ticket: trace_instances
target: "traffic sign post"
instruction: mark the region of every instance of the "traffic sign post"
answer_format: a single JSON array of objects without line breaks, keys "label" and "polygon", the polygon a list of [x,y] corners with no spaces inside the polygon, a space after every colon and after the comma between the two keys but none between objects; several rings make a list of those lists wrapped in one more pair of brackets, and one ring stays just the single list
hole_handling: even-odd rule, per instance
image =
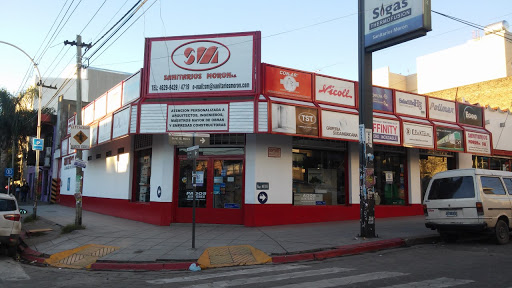
[{"label": "traffic sign post", "polygon": [[69,138],[70,144],[70,148],[80,150],[80,149],[85,150],[90,149],[90,128],[89,126],[81,125],[70,125],[70,129],[71,137]]},{"label": "traffic sign post", "polygon": [[5,168],[4,175],[6,177],[13,177],[14,175],[14,169],[12,168]]}]

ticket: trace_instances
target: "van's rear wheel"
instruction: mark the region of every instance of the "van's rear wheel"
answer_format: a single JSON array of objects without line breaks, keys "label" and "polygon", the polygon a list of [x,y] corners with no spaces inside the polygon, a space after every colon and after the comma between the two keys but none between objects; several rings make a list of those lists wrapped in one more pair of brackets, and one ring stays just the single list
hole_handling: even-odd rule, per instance
[{"label": "van's rear wheel", "polygon": [[497,243],[501,245],[508,243],[510,238],[510,232],[507,223],[502,220],[498,220],[495,227],[495,235]]},{"label": "van's rear wheel", "polygon": [[458,234],[453,232],[439,231],[441,239],[445,242],[448,243],[454,243],[456,242],[458,238]]}]

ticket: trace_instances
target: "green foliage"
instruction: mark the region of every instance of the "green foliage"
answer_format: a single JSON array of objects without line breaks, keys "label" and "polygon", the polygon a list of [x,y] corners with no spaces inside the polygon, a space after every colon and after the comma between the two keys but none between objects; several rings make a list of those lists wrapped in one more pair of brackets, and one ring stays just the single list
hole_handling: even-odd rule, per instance
[{"label": "green foliage", "polygon": [[85,226],[81,225],[72,224],[68,224],[62,228],[61,234],[71,233],[72,231],[77,230],[82,230],[86,228]]},{"label": "green foliage", "polygon": [[34,214],[31,214],[25,217],[23,217],[23,223],[30,223],[35,221],[39,219],[39,217],[34,217]]}]

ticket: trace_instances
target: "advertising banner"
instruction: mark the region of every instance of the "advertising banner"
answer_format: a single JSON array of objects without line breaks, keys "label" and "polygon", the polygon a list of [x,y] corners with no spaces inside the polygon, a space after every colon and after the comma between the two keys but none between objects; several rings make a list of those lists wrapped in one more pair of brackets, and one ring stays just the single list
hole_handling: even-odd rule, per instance
[{"label": "advertising banner", "polygon": [[98,123],[94,123],[96,124],[90,125],[90,141],[91,139],[90,145],[93,146],[97,145],[98,143],[98,136],[97,138],[98,132]]},{"label": "advertising banner", "polygon": [[315,78],[315,100],[320,101],[352,107],[356,107],[355,87],[355,83],[353,82],[316,75]]},{"label": "advertising banner", "polygon": [[378,87],[372,87],[373,99],[373,110],[375,110],[387,112],[393,112],[393,94],[391,89],[382,88]]},{"label": "advertising banner", "polygon": [[168,105],[167,124],[167,132],[196,131],[228,131],[229,104],[204,104],[202,105]]},{"label": "advertising banner", "polygon": [[255,63],[255,59],[260,59],[259,52],[261,47],[255,47],[261,37],[259,32],[248,32],[245,33],[175,37],[147,39],[146,61],[144,65],[144,71],[149,74],[147,90],[149,94],[203,93],[222,92],[255,92],[255,80],[254,73],[260,67],[259,63]]},{"label": "advertising banner", "polygon": [[476,126],[483,127],[483,114],[482,107],[479,107],[465,104],[461,103],[457,103],[458,107],[458,123]]},{"label": "advertising banner", "polygon": [[465,135],[466,149],[467,153],[471,153],[482,154],[490,155],[491,154],[491,150],[490,135],[488,134],[469,131],[465,130]]},{"label": "advertising banner", "polygon": [[400,138],[400,122],[395,120],[384,119],[378,118],[373,118],[373,141],[376,143],[395,144],[399,145],[401,143]]},{"label": "advertising banner", "polygon": [[429,97],[429,118],[439,120],[450,122],[456,122],[455,106],[455,102],[448,101]]},{"label": "advertising banner", "polygon": [[126,135],[129,133],[130,109],[130,107],[127,108],[122,110],[114,114],[113,119],[112,139],[113,138],[115,138]]},{"label": "advertising banner", "polygon": [[111,139],[112,129],[112,116],[106,118],[99,122],[98,130],[98,144],[101,143],[108,141]]},{"label": "advertising banner", "polygon": [[312,73],[301,72],[289,69],[267,65],[265,65],[265,81],[263,93],[266,95],[272,96],[289,98],[297,100],[312,101]]},{"label": "advertising banner", "polygon": [[122,87],[122,85],[117,85],[116,87],[108,91],[107,96],[107,114],[111,113],[121,107]]},{"label": "advertising banner", "polygon": [[90,123],[94,121],[94,102],[92,102],[83,109],[83,116],[82,121],[84,125],[90,124]]},{"label": "advertising banner", "polygon": [[415,147],[422,148],[434,148],[434,143],[433,126],[425,125],[418,124],[414,123],[403,122],[403,141],[405,146]]},{"label": "advertising banner", "polygon": [[95,100],[94,105],[94,120],[97,120],[101,118],[106,115],[106,100],[107,100],[106,93]]},{"label": "advertising banner", "polygon": [[135,74],[130,78],[123,82],[122,97],[122,106],[135,100],[136,99],[140,98],[141,73],[139,72]]},{"label": "advertising banner", "polygon": [[443,127],[436,127],[436,133],[437,149],[443,150],[458,151],[464,151],[462,140],[462,130],[455,129]]},{"label": "advertising banner", "polygon": [[[414,38],[424,35],[426,32],[431,30],[430,15],[430,0],[396,0],[392,1],[386,0],[365,0],[365,13],[364,18],[365,26],[364,30],[365,40],[365,47],[367,47],[384,42],[392,42],[381,48],[383,48],[406,41],[411,39],[402,40],[398,39],[401,36],[405,37],[408,34],[416,33]],[[423,31],[423,34],[418,34],[418,31]]]},{"label": "advertising banner", "polygon": [[321,111],[322,123],[322,135],[323,137],[343,139],[350,140],[358,141],[359,137],[359,115],[341,113],[323,110]]},{"label": "advertising banner", "polygon": [[300,135],[313,136],[318,136],[318,110],[314,108],[292,106],[272,103],[272,132],[276,132]]},{"label": "advertising banner", "polygon": [[397,91],[395,93],[395,105],[396,113],[414,116],[419,117],[426,118],[427,114],[426,113],[426,97],[424,96],[418,95]]}]

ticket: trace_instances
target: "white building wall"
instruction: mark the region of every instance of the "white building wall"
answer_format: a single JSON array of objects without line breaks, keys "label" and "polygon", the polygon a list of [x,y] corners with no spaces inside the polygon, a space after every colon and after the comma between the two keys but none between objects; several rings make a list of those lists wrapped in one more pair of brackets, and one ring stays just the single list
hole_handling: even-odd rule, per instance
[{"label": "white building wall", "polygon": [[[165,135],[153,135],[153,140],[151,164],[150,193],[150,201],[155,202],[172,202],[174,164],[175,148],[169,144],[168,135],[164,134]],[[159,186],[161,189],[161,194],[159,198],[157,191]]]},{"label": "white building wall", "polygon": [[407,154],[408,168],[408,178],[409,204],[421,204],[422,202],[421,196],[420,169],[420,164],[419,149],[412,149],[408,148]]},{"label": "white building wall", "polygon": [[508,111],[504,112],[488,108],[489,109],[484,109],[484,113],[486,122],[485,128],[492,133],[493,149],[503,150],[508,151],[512,151],[512,117]]},{"label": "white building wall", "polygon": [[359,175],[359,143],[355,142],[348,142],[348,170],[349,192],[348,190],[349,196],[349,204],[360,204],[360,197],[359,192],[360,194]]},{"label": "white building wall", "polygon": [[[245,204],[259,204],[257,196],[262,190],[256,190],[256,182],[268,182],[270,190],[266,191],[268,198],[267,204],[292,204],[292,136],[261,134],[247,134],[246,139],[246,147],[245,196]],[[268,147],[277,147],[281,149],[281,158],[268,157]]]},{"label": "white building wall", "polygon": [[511,48],[512,44],[507,42],[504,38],[493,34],[490,34],[478,39],[472,40],[465,44],[423,56],[417,58],[418,89],[418,93],[422,94],[485,81],[509,76],[510,70],[506,68],[511,60],[506,58],[506,50]]},{"label": "white building wall", "polygon": [[65,161],[62,159],[75,155],[74,154],[68,155],[58,161],[62,162],[60,176],[61,181],[60,194],[65,195],[72,195],[75,193],[75,189],[76,185],[75,186],[76,178],[76,169],[74,166],[70,165],[64,165],[63,161]]},{"label": "white building wall", "polygon": [[[89,155],[93,158],[87,161],[87,166],[84,170],[83,189],[83,196],[116,199],[131,199],[132,165],[133,154],[131,153],[132,141],[132,137],[125,137],[118,140],[101,145],[83,152],[83,159],[87,160]],[[125,153],[117,154],[118,148],[124,148]],[[112,153],[110,157],[105,157],[108,150]],[[96,159],[97,154],[101,154],[101,158]],[[65,181],[64,176],[61,180]]]}]

